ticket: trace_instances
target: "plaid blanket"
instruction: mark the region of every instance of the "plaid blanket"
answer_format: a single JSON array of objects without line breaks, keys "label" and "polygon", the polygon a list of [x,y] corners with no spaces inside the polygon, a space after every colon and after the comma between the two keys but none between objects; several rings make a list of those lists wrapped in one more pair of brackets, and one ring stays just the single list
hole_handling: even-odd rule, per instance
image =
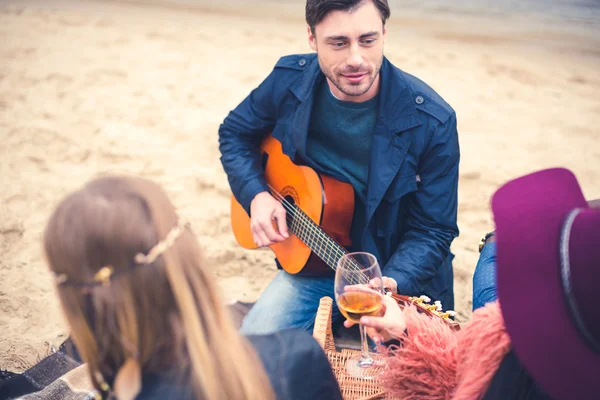
[{"label": "plaid blanket", "polygon": [[93,399],[95,393],[88,377],[86,366],[82,362],[71,340],[67,339],[60,347],[58,351],[43,359],[37,364],[21,374],[17,374],[5,371],[0,376],[0,399],[53,399],[76,400]]},{"label": "plaid blanket", "polygon": [[[78,400],[93,399],[95,392],[88,376],[87,368],[83,363],[73,343],[69,337],[60,347],[57,352],[45,358],[35,365],[21,374],[14,373],[7,371],[0,371],[0,400],[24,399],[29,400],[47,399]],[[235,325],[238,329],[244,317],[253,305],[254,303],[232,302],[228,307]]]}]

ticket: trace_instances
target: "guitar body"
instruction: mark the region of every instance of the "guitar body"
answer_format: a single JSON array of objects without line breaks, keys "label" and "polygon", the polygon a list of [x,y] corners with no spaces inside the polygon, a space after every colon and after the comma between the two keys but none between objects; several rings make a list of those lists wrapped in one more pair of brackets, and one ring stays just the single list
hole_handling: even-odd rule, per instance
[{"label": "guitar body", "polygon": [[[354,210],[354,191],[351,185],[320,174],[308,167],[294,164],[290,158],[283,153],[280,142],[269,134],[261,145],[265,177],[272,190],[278,193],[290,203],[298,207],[327,234],[341,246],[351,245],[349,234]],[[294,234],[295,222],[291,227],[288,219],[289,238],[282,242],[270,246],[283,269],[289,273],[310,276],[322,276],[335,274],[333,268],[315,254],[311,248]],[[250,217],[233,195],[231,201],[231,219],[233,232],[238,243],[246,249],[256,249],[250,225]]]}]

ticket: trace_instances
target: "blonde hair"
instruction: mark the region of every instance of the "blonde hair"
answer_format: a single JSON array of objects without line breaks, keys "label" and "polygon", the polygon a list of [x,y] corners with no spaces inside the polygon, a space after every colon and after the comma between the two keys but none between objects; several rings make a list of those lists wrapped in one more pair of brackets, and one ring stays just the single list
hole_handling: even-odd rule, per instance
[{"label": "blonde hair", "polygon": [[[180,379],[190,383],[196,396],[203,399],[274,399],[273,390],[259,358],[247,340],[237,332],[221,298],[214,279],[206,269],[198,242],[190,229],[185,228],[171,246],[152,262],[139,266],[134,261],[137,254],[146,254],[180,224],[175,209],[159,186],[145,179],[121,177],[107,177],[94,180],[78,191],[69,195],[60,203],[51,217],[44,235],[44,249],[50,269],[62,279],[57,288],[60,301],[70,327],[73,340],[88,368],[94,386],[101,391],[103,384],[101,377],[116,377],[125,361],[136,359],[142,373],[160,374],[166,370],[176,371]],[[113,273],[112,279],[93,286],[100,270],[108,266]]]}]

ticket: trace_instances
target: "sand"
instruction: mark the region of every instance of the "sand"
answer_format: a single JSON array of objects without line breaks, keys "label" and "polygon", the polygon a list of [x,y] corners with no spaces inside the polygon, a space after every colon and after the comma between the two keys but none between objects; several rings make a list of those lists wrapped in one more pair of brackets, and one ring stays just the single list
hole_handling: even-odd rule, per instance
[{"label": "sand", "polygon": [[[21,372],[52,351],[68,335],[41,251],[41,235],[49,214],[62,196],[99,174],[122,173],[139,175],[162,183],[182,214],[192,222],[226,298],[253,302],[276,273],[271,251],[245,251],[237,245],[230,229],[229,212],[230,191],[219,160],[217,130],[220,122],[267,74],[281,55],[308,52],[301,4],[282,5],[262,0],[250,6],[203,6],[82,1],[39,1],[0,2],[0,222],[0,368]],[[477,260],[477,243],[482,234],[494,227],[489,208],[490,195],[507,179],[545,167],[565,166],[575,171],[588,197],[600,197],[600,95],[600,45],[590,34],[563,32],[535,24],[507,26],[500,21],[459,18],[439,18],[393,10],[385,51],[393,63],[425,80],[457,110],[462,155],[459,194],[460,237],[453,243],[457,311],[462,322],[470,317],[473,270]]]}]

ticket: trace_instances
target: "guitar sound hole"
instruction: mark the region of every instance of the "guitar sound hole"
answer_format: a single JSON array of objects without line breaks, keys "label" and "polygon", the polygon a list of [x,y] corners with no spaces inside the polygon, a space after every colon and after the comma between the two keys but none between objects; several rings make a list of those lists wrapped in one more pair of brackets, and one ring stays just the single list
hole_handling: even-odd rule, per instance
[{"label": "guitar sound hole", "polygon": [[289,196],[285,196],[284,198],[290,205],[295,206],[295,201],[293,197],[288,195]]},{"label": "guitar sound hole", "polygon": [[296,214],[295,210],[294,212],[295,206],[295,201],[293,197],[289,195],[285,196],[283,202],[287,204],[285,204],[286,212],[286,217],[287,223],[292,232],[295,233],[293,226],[294,226],[293,222],[294,222]]}]

